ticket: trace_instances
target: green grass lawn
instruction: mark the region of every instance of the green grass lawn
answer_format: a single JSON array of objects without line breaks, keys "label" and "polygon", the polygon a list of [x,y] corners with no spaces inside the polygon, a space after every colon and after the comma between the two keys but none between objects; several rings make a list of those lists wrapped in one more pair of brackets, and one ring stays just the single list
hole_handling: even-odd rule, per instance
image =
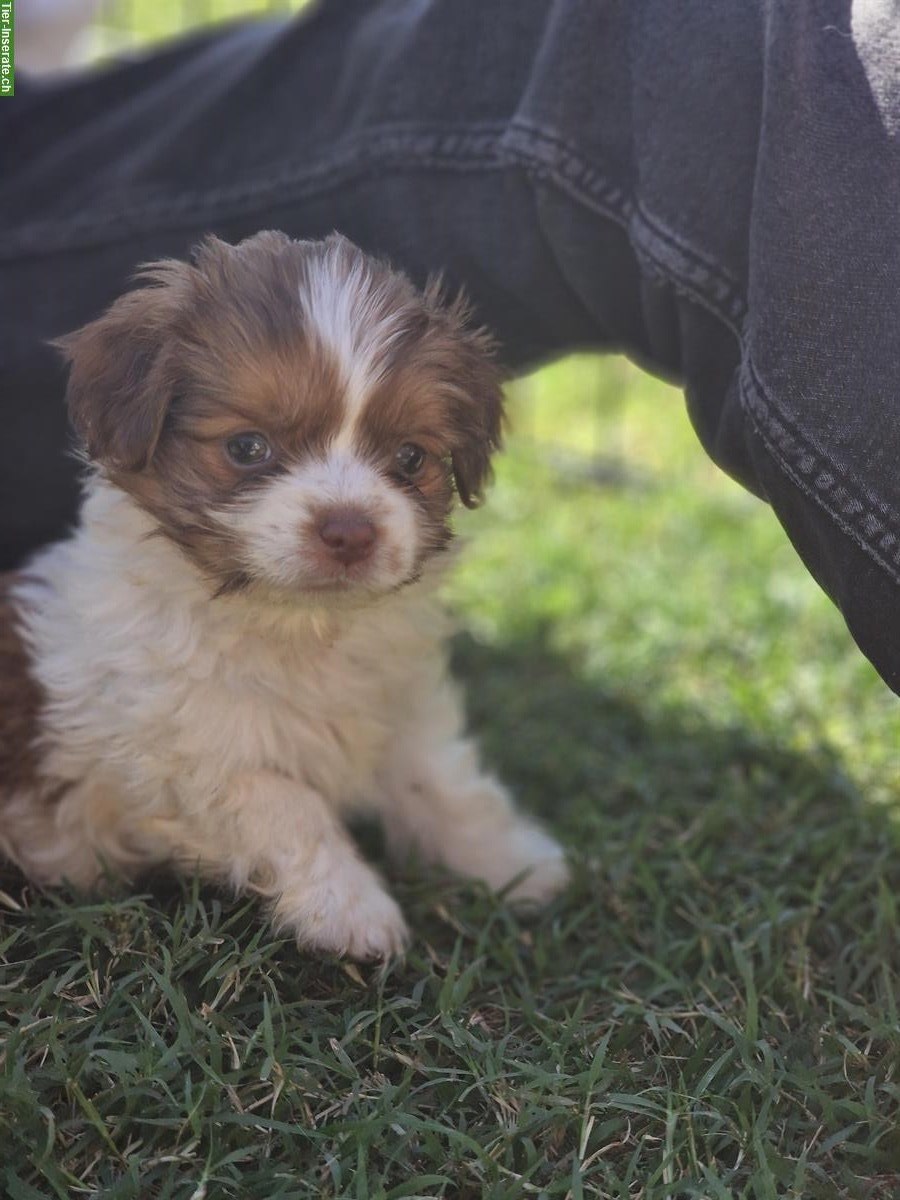
[{"label": "green grass lawn", "polygon": [[[900,986],[897,707],[802,569],[769,511],[714,471],[693,440],[678,395],[615,360],[571,360],[516,386],[512,432],[488,506],[459,520],[468,547],[448,594],[461,622],[454,655],[488,759],[571,848],[576,884],[547,914],[525,925],[479,888],[410,871],[392,881],[416,935],[407,960],[386,971],[312,959],[269,931],[257,906],[190,883],[162,882],[141,895],[100,903],[37,895],[8,869],[0,879],[0,1191],[12,1200],[86,1196],[150,1198],[405,1197],[803,1198],[900,1197]],[[379,858],[377,833],[363,831],[367,852]]]}]

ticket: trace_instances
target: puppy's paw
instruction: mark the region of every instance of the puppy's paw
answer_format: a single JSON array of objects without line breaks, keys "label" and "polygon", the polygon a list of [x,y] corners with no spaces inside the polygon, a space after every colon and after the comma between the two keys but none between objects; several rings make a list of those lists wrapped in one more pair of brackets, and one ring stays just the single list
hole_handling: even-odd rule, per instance
[{"label": "puppy's paw", "polygon": [[355,906],[345,908],[335,926],[335,936],[333,952],[346,955],[354,959],[385,961],[402,956],[409,942],[409,930],[398,905],[383,889],[377,888],[365,897],[359,898]]},{"label": "puppy's paw", "polygon": [[359,960],[387,960],[402,955],[409,940],[408,928],[398,905],[382,886],[374,872],[361,862],[345,865],[326,882],[306,893],[300,903],[286,904],[283,896],[278,913],[282,923],[294,930],[301,945],[308,949]]},{"label": "puppy's paw", "polygon": [[497,891],[514,884],[506,894],[510,903],[517,908],[535,908],[545,905],[568,885],[570,876],[563,849],[551,836],[529,821],[518,819],[492,844],[493,858],[488,881]]}]

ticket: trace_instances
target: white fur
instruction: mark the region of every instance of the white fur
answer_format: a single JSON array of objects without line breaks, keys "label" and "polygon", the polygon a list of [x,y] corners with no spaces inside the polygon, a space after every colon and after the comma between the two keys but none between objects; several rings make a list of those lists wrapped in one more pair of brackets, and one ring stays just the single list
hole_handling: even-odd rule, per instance
[{"label": "white fur", "polygon": [[341,373],[344,390],[345,419],[333,442],[334,448],[346,450],[352,446],[358,419],[372,391],[383,376],[392,344],[403,331],[402,318],[396,308],[382,303],[382,293],[371,277],[364,259],[356,259],[348,272],[342,272],[338,263],[343,248],[339,241],[325,249],[322,257],[310,263],[309,276],[299,294],[307,333],[314,335],[320,344],[331,353]]},{"label": "white fur", "polygon": [[[385,957],[399,951],[407,935],[402,915],[373,870],[360,859],[340,819],[355,808],[380,812],[393,850],[415,852],[500,887],[519,877],[516,899],[541,901],[565,884],[566,871],[558,845],[515,811],[503,787],[482,771],[474,745],[465,738],[458,696],[446,679],[442,642],[448,627],[434,593],[440,571],[431,567],[419,582],[346,609],[291,603],[259,591],[210,598],[211,587],[180,550],[164,537],[148,537],[153,523],[129,497],[101,480],[93,481],[78,533],[39,556],[17,589],[35,676],[49,699],[41,724],[41,793],[0,797],[0,845],[38,880],[92,884],[105,864],[128,874],[151,862],[178,861],[271,897],[277,922],[312,947],[362,957]],[[245,516],[244,534],[257,529],[260,560],[275,561],[286,546],[320,468],[310,467],[265,489]],[[373,482],[358,465],[337,459],[322,466],[328,487],[345,500],[361,487],[371,499]],[[286,554],[284,572],[294,581],[303,577],[303,565]],[[392,533],[399,543],[410,532],[392,509]],[[68,788],[54,804],[41,802],[62,786]]]}]

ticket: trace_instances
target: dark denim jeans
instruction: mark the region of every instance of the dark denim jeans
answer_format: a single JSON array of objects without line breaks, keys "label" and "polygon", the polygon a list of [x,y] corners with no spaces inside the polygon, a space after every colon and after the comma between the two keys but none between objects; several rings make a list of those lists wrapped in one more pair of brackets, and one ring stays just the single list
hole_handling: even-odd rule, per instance
[{"label": "dark denim jeans", "polygon": [[771,504],[810,571],[840,607],[855,638],[890,686],[900,691],[900,33],[895,0],[532,0],[330,0],[303,20],[242,26],[201,36],[138,61],[52,85],[33,82],[0,106],[3,436],[0,440],[0,551],[6,566],[65,527],[76,507],[75,464],[67,457],[62,370],[44,341],[93,317],[123,289],[138,261],[185,252],[205,230],[236,240],[264,226],[312,237],[336,228],[421,277],[436,267],[466,286],[517,367],[579,347],[620,348],[648,368],[682,383],[699,439],[718,464]]}]

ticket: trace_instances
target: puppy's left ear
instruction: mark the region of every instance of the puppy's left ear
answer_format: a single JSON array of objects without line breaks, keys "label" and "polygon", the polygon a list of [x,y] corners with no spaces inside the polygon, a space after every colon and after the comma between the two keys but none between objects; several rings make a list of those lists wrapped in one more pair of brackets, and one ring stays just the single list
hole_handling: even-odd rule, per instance
[{"label": "puppy's left ear", "polygon": [[465,507],[474,508],[479,504],[491,475],[491,457],[501,446],[504,421],[503,385],[505,374],[497,361],[495,340],[486,329],[472,326],[470,306],[462,294],[449,304],[443,301],[440,280],[429,282],[425,297],[452,347],[448,357],[448,374],[452,387],[452,411],[454,443],[451,453],[451,464],[458,494]]},{"label": "puppy's left ear", "polygon": [[66,402],[74,428],[91,459],[116,470],[139,471],[147,465],[157,444],[175,391],[168,352],[175,331],[188,267],[180,262],[166,261],[146,266],[140,273],[143,285],[119,298],[103,316],[54,342],[70,365]]}]

